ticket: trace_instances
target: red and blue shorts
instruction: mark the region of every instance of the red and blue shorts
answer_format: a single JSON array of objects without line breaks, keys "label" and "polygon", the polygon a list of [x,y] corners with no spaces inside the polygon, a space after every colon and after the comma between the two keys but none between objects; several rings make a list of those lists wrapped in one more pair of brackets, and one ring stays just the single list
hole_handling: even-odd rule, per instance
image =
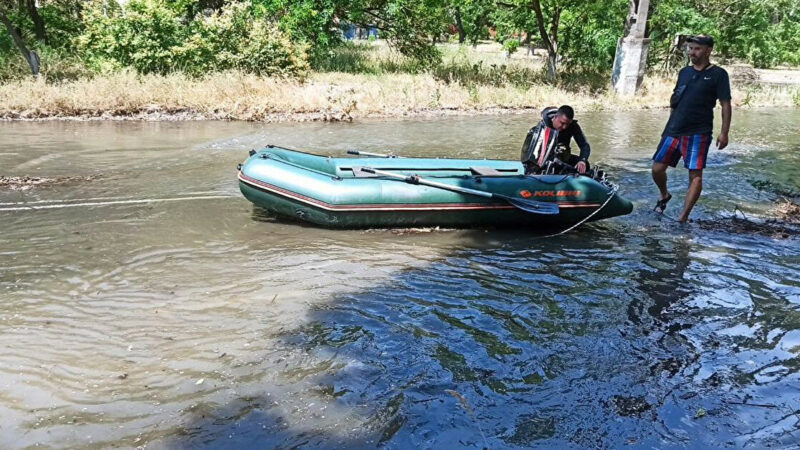
[{"label": "red and blue shorts", "polygon": [[676,167],[679,160],[683,158],[685,168],[692,170],[701,170],[705,168],[708,153],[712,139],[711,133],[704,133],[687,136],[663,136],[653,157],[653,161],[667,164],[672,167]]}]

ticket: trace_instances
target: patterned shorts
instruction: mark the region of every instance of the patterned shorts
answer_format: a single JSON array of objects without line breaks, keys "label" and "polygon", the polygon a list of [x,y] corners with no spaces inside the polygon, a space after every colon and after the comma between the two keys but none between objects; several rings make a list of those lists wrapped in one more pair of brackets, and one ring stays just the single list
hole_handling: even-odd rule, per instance
[{"label": "patterned shorts", "polygon": [[682,157],[686,168],[692,170],[701,170],[705,168],[707,156],[712,139],[711,133],[705,133],[688,136],[678,136],[680,137],[667,136],[663,136],[653,157],[653,161],[667,164],[672,167],[676,167],[678,162]]}]

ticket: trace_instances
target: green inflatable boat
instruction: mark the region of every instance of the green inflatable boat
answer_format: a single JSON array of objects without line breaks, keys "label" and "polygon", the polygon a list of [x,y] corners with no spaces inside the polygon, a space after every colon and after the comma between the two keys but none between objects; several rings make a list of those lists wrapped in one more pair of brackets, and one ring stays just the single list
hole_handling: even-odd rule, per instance
[{"label": "green inflatable boat", "polygon": [[252,203],[278,216],[311,223],[322,227],[343,228],[443,226],[449,227],[512,226],[551,228],[556,225],[571,226],[583,221],[603,219],[631,213],[633,204],[617,194],[616,186],[602,178],[596,179],[575,174],[526,176],[521,163],[516,161],[383,157],[373,154],[361,154],[355,157],[328,157],[272,146],[251,153],[248,159],[239,166],[238,179],[241,192]]}]

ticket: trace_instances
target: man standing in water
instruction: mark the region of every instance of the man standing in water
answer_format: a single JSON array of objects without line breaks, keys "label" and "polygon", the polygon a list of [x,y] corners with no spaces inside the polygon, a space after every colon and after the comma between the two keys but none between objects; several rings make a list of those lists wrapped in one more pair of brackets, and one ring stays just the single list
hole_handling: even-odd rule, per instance
[{"label": "man standing in water", "polygon": [[662,134],[662,138],[653,157],[652,177],[660,192],[660,197],[655,207],[656,211],[663,212],[672,196],[667,188],[667,166],[676,167],[679,160],[683,158],[685,167],[689,170],[689,185],[683,209],[678,218],[678,222],[686,222],[702,191],[702,171],[706,165],[706,159],[712,138],[714,108],[718,99],[722,109],[722,127],[717,139],[717,149],[724,149],[728,144],[728,136],[731,118],[731,97],[728,73],[723,69],[710,63],[709,59],[714,45],[713,39],[706,35],[696,35],[687,40],[691,65],[684,68],[679,72],[677,83],[670,100],[671,114]]}]

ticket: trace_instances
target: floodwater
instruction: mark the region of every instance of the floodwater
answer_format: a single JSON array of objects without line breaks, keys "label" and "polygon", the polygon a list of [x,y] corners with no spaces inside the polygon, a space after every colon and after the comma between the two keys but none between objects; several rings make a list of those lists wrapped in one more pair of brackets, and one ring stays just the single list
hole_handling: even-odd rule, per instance
[{"label": "floodwater", "polygon": [[[75,177],[23,190],[0,189],[0,448],[376,448],[735,448],[794,447],[800,445],[800,247],[797,236],[784,239],[696,225],[680,226],[649,211],[657,195],[649,177],[649,161],[667,112],[582,113],[579,118],[593,146],[593,162],[602,164],[636,206],[631,215],[584,226],[561,237],[546,239],[523,230],[325,230],[277,220],[254,208],[238,192],[235,168],[249,150],[270,143],[336,155],[353,148],[418,156],[515,158],[534,115],[359,122],[350,124],[146,123],[0,123],[0,176]],[[735,111],[731,148],[711,153],[704,194],[693,216],[715,224],[739,208],[751,216],[767,215],[778,197],[753,185],[770,181],[797,190],[800,177],[800,112],[796,110]],[[674,198],[667,213],[677,215],[686,184],[686,171],[670,171]]]}]

